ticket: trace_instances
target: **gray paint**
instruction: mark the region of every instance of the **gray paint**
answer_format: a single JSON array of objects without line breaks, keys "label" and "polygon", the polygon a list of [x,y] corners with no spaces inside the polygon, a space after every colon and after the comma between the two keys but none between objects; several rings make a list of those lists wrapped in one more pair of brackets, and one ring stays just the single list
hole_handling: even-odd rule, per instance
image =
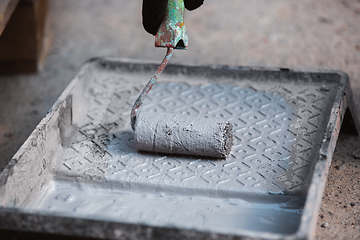
[{"label": "gray paint", "polygon": [[230,152],[233,139],[233,129],[232,124],[225,120],[221,119],[212,119],[201,117],[181,115],[171,114],[145,113],[139,113],[136,119],[134,141],[135,147],[140,150],[174,154],[180,154],[204,156],[219,158],[225,158]]},{"label": "gray paint", "polygon": [[59,213],[76,217],[87,217],[154,226],[175,226],[176,228],[195,229],[203,231],[214,231],[230,234],[235,234],[240,230],[267,232],[282,234],[290,234],[295,232],[298,228],[305,199],[300,197],[256,194],[244,195],[244,197],[213,197],[188,193],[178,194],[177,189],[168,188],[151,191],[144,187],[138,187],[130,191],[119,186],[99,185],[95,183],[64,179],[55,179],[49,190],[37,203],[30,204],[27,208],[31,211],[38,210],[48,212]]},{"label": "gray paint", "polygon": [[[149,64],[122,63],[117,60],[100,60],[89,62],[65,91],[10,163],[0,175],[0,228],[53,233],[102,238],[132,238],[155,239],[159,236],[170,239],[212,238],[216,239],[249,237],[273,239],[304,239],[313,233],[326,176],[344,113],[348,106],[353,112],[350,87],[345,74],[337,72],[309,72],[273,69],[169,66],[162,77],[167,83],[161,84],[149,94],[140,112],[152,112],[194,115],[210,118],[219,117],[230,121],[234,127],[234,145],[227,159],[213,159],[140,152],[136,150],[128,119],[131,105],[149,75],[158,66]],[[219,212],[201,208],[224,204],[226,213],[234,217],[234,221],[224,220]],[[182,212],[175,207],[172,200],[184,203]],[[235,224],[248,217],[250,225],[244,222],[239,226]],[[136,217],[130,213],[138,210]],[[163,211],[162,206],[166,207],[168,213]],[[75,212],[73,203],[78,204]]]}]

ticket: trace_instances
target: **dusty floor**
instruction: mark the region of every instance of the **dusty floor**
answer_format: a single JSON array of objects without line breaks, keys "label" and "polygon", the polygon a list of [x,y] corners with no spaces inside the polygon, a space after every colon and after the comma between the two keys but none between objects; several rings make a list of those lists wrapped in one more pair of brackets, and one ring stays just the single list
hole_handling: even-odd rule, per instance
[{"label": "dusty floor", "polygon": [[[186,25],[189,36],[189,50],[176,52],[170,62],[189,64],[215,64],[265,66],[276,66],[294,68],[302,67],[336,69],[347,72],[351,80],[356,106],[360,111],[360,0],[317,0],[292,1],[282,0],[275,1],[257,0],[252,1],[238,0],[229,0],[225,1],[205,0],[204,6],[197,10],[186,14]],[[96,56],[118,56],[123,58],[144,59],[159,62],[165,53],[163,49],[154,49],[154,38],[143,30],[141,23],[141,1],[113,0],[98,1],[94,0],[62,1],[49,0],[51,27],[53,35],[53,45],[42,71],[38,74],[10,76],[0,76],[0,171],[4,167],[49,109],[86,60]],[[316,239],[360,239],[360,163],[359,138],[342,134],[339,139],[330,170],[317,226]]]}]

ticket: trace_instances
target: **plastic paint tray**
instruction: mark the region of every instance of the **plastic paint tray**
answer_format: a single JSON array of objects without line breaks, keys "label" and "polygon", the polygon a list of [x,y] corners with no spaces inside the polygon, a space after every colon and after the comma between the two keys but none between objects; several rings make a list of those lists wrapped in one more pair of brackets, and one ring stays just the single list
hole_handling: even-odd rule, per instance
[{"label": "plastic paint tray", "polygon": [[354,113],[350,85],[345,73],[333,71],[311,71],[269,68],[215,67],[205,67],[169,65],[139,111],[167,112],[229,119],[234,125],[234,147],[226,160],[139,152],[133,146],[133,132],[130,127],[129,114],[133,103],[139,92],[157,68],[157,64],[124,61],[117,59],[94,59],[85,65],[0,175],[0,229],[7,230],[112,239],[120,238],[127,239],[217,239],[245,237],[271,239],[304,239],[313,237],[325,182],[337,138],[346,112],[346,127],[358,134],[357,122],[351,117]]}]

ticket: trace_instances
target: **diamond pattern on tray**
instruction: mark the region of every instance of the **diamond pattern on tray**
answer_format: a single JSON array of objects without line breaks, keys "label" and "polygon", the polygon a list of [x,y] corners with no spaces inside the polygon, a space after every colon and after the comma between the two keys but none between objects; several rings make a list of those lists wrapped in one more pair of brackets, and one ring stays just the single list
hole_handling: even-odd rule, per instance
[{"label": "diamond pattern on tray", "polygon": [[[229,119],[234,125],[234,143],[230,156],[225,160],[217,160],[185,156],[176,156],[152,153],[138,152],[133,145],[133,134],[129,122],[129,112],[141,86],[132,87],[123,79],[119,80],[108,78],[106,84],[98,79],[92,82],[94,86],[88,90],[89,107],[82,125],[73,137],[73,144],[59,158],[60,169],[58,173],[69,176],[79,176],[95,179],[101,178],[116,181],[124,181],[132,184],[143,183],[170,186],[241,191],[251,191],[280,192],[300,190],[308,173],[308,157],[317,127],[314,121],[321,117],[321,110],[313,103],[326,100],[326,94],[315,87],[286,88],[286,86],[277,86],[269,91],[263,91],[263,86],[258,89],[253,86],[238,86],[230,84],[214,83],[198,86],[191,86],[186,83],[156,83],[144,102],[141,111],[163,112],[221,118]],[[114,83],[114,87],[108,86]]]}]

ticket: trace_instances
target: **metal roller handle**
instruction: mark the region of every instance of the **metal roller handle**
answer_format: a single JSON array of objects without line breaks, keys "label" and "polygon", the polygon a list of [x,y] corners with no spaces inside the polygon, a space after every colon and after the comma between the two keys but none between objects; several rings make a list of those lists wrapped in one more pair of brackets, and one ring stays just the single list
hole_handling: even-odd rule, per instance
[{"label": "metal roller handle", "polygon": [[163,20],[155,37],[155,47],[170,47],[176,49],[182,49],[186,50],[188,45],[188,39],[186,29],[184,23],[184,19],[185,9],[184,0],[168,0],[167,7],[165,11]]},{"label": "metal roller handle", "polygon": [[161,64],[155,73],[154,77],[151,78],[136,100],[132,108],[131,113],[131,126],[133,130],[135,130],[135,126],[137,110],[141,105],[143,101],[151,89],[161,73],[163,72],[171,57],[173,53],[173,48],[168,48],[165,56]]},{"label": "metal roller handle", "polygon": [[166,47],[167,51],[166,55],[155,73],[155,77],[151,78],[135,102],[132,108],[131,113],[131,126],[134,131],[137,113],[138,108],[140,107],[143,101],[153,86],[159,76],[163,71],[168,63],[172,55],[174,49],[187,49],[188,43],[188,39],[184,22],[184,13],[185,11],[184,0],[168,0],[167,7],[165,11],[163,20],[155,37],[155,47]]}]

